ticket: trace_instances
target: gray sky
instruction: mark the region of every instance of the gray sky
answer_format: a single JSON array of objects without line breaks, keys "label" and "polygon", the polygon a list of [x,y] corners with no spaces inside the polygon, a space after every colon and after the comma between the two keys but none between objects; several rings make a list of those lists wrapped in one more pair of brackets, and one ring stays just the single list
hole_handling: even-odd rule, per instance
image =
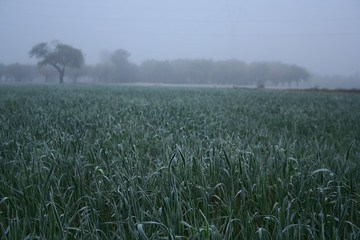
[{"label": "gray sky", "polygon": [[327,74],[341,74],[350,75],[360,70],[360,0],[276,0],[272,1],[264,0],[241,1],[229,0],[184,0],[180,1],[170,0],[60,0],[0,0],[0,61],[7,64],[15,62],[26,63],[35,63],[35,59],[30,59],[27,54],[33,45],[40,42],[57,40],[81,49],[85,55],[86,63],[93,64],[100,61],[100,51],[105,50],[112,51],[119,48],[127,49],[132,55],[130,60],[137,63],[147,59],[204,58],[217,60],[235,58],[248,62],[259,61],[278,61],[297,64],[305,67],[314,73]]}]

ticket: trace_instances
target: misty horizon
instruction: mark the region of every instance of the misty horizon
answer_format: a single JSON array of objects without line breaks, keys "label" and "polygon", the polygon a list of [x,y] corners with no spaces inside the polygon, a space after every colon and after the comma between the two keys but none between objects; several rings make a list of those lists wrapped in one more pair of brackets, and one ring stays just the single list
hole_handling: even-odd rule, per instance
[{"label": "misty horizon", "polygon": [[247,63],[262,61],[281,62],[303,66],[315,74],[331,74],[353,75],[360,70],[360,32],[356,24],[360,21],[360,3],[356,1],[328,1],[322,3],[309,1],[296,2],[278,1],[269,3],[264,1],[252,2],[224,1],[201,1],[193,2],[187,1],[177,2],[160,0],[140,3],[111,1],[103,2],[68,1],[54,2],[39,0],[29,2],[18,0],[2,0],[0,4],[0,31],[4,33],[0,47],[0,62],[7,64],[16,62],[36,64],[36,59],[29,59],[28,52],[36,43],[57,40],[82,50],[85,57],[85,63],[91,65],[101,62],[101,52],[111,52],[117,49],[124,49],[131,53],[130,61],[137,64],[150,59],[163,60],[186,59],[210,59],[217,60],[238,59]]}]

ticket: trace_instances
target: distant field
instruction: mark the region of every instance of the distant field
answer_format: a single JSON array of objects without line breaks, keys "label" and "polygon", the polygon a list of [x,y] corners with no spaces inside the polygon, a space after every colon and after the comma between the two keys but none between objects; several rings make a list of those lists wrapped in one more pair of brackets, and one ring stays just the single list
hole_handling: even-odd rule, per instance
[{"label": "distant field", "polygon": [[88,85],[0,85],[0,239],[360,239],[360,95],[354,94],[222,88],[188,88]]}]

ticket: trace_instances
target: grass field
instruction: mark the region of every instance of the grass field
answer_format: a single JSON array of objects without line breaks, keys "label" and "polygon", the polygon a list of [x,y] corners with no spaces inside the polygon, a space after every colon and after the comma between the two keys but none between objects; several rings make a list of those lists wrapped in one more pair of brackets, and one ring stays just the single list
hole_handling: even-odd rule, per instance
[{"label": "grass field", "polygon": [[335,93],[290,92],[286,91],[233,89],[107,86],[76,85],[0,85],[0,239],[360,239],[360,95]]}]

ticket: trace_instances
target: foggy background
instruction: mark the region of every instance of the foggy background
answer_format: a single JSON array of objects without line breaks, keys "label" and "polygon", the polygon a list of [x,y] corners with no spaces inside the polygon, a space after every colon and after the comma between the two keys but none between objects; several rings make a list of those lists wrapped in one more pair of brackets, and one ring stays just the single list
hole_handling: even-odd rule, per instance
[{"label": "foggy background", "polygon": [[130,61],[139,64],[147,59],[170,60],[181,58],[223,60],[236,58],[247,63],[258,61],[278,61],[305,67],[313,75],[355,75],[360,69],[360,0],[288,1],[283,0],[269,1],[231,1],[199,0],[195,1],[183,0],[122,1],[110,0],[105,1],[85,0],[72,1],[68,0],[57,1],[47,0],[0,0],[0,30],[1,34],[0,55],[0,62],[7,64],[17,62],[35,64],[37,60],[28,58],[28,51],[37,43],[57,40],[83,50],[86,64],[97,64],[105,53],[121,48],[131,53]]}]

